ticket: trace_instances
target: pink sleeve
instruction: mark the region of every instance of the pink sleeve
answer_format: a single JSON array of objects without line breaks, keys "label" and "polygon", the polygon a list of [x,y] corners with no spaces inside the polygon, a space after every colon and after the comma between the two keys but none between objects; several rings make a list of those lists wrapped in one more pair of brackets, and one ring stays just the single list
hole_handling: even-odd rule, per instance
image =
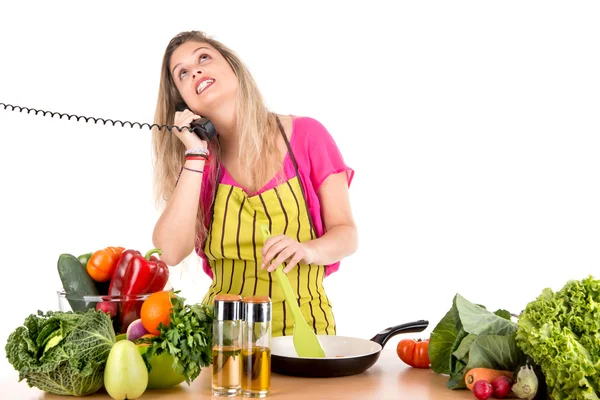
[{"label": "pink sleeve", "polygon": [[314,119],[310,119],[307,135],[310,165],[310,176],[315,192],[317,192],[322,184],[330,175],[342,172],[346,172],[348,184],[350,187],[354,174],[354,170],[347,166],[340,151],[331,135],[321,123]]}]

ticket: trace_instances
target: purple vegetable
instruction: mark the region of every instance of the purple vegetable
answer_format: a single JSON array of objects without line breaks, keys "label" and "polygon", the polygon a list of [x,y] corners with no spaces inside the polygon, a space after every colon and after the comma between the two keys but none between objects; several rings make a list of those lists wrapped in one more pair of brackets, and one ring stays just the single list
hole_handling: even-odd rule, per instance
[{"label": "purple vegetable", "polygon": [[148,332],[144,327],[140,318],[131,323],[127,329],[126,336],[127,340],[132,341],[136,340],[142,337],[143,335],[148,334]]}]

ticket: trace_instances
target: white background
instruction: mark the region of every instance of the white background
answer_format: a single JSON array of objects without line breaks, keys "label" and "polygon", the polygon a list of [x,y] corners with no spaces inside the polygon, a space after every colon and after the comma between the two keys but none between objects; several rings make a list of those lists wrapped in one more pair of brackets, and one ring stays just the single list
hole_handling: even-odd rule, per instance
[{"label": "white background", "polygon": [[[82,115],[152,123],[162,54],[171,37],[182,30],[204,30],[236,51],[248,65],[273,112],[315,117],[328,128],[356,175],[350,193],[361,246],[325,284],[334,306],[339,334],[369,338],[388,326],[420,319],[431,321],[426,336],[449,308],[455,292],[493,309],[504,308],[517,313],[545,287],[560,288],[566,281],[597,273],[600,259],[600,131],[600,43],[599,7],[596,2],[401,2],[395,10],[383,2],[340,3],[181,1],[155,6],[148,2],[104,2],[99,6],[73,2],[11,3],[0,11],[0,102]],[[146,250],[152,247],[151,234],[158,215],[153,203],[150,131],[55,119],[0,110],[0,172],[2,180],[0,215],[3,298],[0,343],[32,312],[58,308],[56,292],[61,287],[55,264],[60,253],[80,254],[113,245]],[[191,301],[199,301],[210,283],[195,262],[189,268],[173,267],[170,283]],[[14,379],[12,368],[3,357],[0,370],[6,379]],[[396,336],[386,345],[393,348],[402,337]]]}]

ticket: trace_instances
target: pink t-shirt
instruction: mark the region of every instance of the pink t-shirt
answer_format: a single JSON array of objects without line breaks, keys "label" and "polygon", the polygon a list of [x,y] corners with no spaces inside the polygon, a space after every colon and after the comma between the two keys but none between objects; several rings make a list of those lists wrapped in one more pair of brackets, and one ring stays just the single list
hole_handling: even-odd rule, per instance
[{"label": "pink t-shirt", "polygon": [[[350,186],[354,175],[354,170],[347,166],[333,138],[324,126],[315,119],[308,117],[294,117],[292,131],[290,139],[290,145],[298,166],[299,177],[305,193],[310,214],[317,232],[317,237],[321,237],[326,231],[322,216],[319,198],[317,193],[322,183],[332,174],[345,172],[347,176],[348,186]],[[288,153],[284,161],[283,167],[286,178],[291,180],[295,175],[295,169],[291,158]],[[205,205],[209,205],[211,200],[208,194],[210,190],[208,179],[204,179],[201,199]],[[201,249],[196,248],[196,252],[203,260],[203,269],[212,279],[212,272],[206,257]],[[228,172],[223,168],[221,183],[244,188],[232,179]],[[271,189],[278,185],[277,180],[274,178],[257,192],[256,195]],[[340,261],[326,266],[326,277],[339,269]],[[208,176],[208,167],[206,167],[204,176]],[[207,207],[203,208],[208,212]]]}]

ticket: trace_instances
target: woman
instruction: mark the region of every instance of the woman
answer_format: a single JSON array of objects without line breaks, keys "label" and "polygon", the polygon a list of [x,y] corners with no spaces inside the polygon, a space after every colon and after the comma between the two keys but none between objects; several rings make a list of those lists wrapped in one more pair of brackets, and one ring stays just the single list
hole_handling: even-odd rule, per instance
[{"label": "woman", "polygon": [[[336,334],[336,327],[330,302],[323,287],[323,278],[338,269],[340,260],[357,249],[357,235],[347,192],[354,172],[346,165],[332,138],[321,124],[312,118],[277,115],[268,110],[250,73],[237,56],[224,45],[200,32],[182,32],[169,42],[163,58],[155,123],[185,127],[201,116],[210,119],[219,135],[208,143],[187,129],[153,132],[157,197],[167,202],[153,232],[153,244],[164,251],[161,258],[169,265],[177,265],[194,250],[204,260],[203,269],[214,280],[202,302],[210,303],[216,294],[268,295],[273,301],[272,330],[273,337],[293,333],[293,320],[272,270],[283,263],[305,319],[317,334]],[[273,235],[265,243],[260,232],[260,225],[267,225]],[[179,113],[175,107],[184,102],[187,109]]]}]

